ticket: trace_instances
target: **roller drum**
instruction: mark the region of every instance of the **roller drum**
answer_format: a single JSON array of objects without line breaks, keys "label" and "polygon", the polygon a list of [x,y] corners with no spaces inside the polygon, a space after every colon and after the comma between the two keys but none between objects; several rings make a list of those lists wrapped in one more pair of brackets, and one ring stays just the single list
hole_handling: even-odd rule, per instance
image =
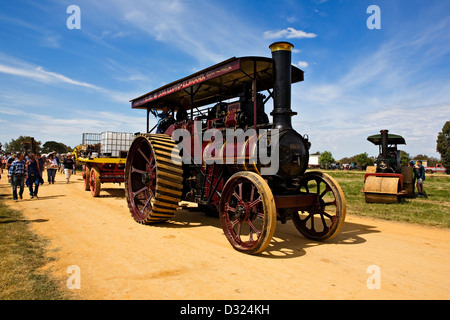
[{"label": "roller drum", "polygon": [[365,182],[365,186],[364,190],[365,194],[365,199],[367,203],[394,203],[398,202],[399,197],[398,195],[400,191],[399,188],[399,178],[393,177],[368,176]]}]

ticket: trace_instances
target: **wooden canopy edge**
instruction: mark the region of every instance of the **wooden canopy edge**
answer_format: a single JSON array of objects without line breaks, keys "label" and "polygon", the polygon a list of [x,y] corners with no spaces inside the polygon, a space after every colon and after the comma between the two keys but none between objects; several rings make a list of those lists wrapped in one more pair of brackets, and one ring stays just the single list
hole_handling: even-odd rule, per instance
[{"label": "wooden canopy edge", "polygon": [[[258,92],[264,90],[273,89],[273,59],[265,57],[248,56],[239,58],[233,57],[210,67],[178,80],[170,83],[130,101],[134,109],[147,109],[160,110],[164,105],[168,105],[176,110],[181,104],[183,100],[188,99],[194,101],[194,105],[189,104],[189,107],[185,107],[186,110],[197,107],[209,104],[214,102],[222,97],[230,97],[240,90],[243,90],[246,85],[251,85],[252,81],[256,79]],[[303,71],[292,65],[292,83],[300,82],[304,80]]]}]

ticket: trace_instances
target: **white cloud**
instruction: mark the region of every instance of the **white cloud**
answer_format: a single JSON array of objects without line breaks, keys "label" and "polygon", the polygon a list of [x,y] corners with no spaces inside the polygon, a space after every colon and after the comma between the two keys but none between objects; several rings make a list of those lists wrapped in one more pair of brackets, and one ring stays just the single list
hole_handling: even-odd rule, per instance
[{"label": "white cloud", "polygon": [[[32,136],[43,143],[47,141],[58,141],[73,147],[81,143],[82,135],[83,132],[96,132],[98,133],[106,131],[135,132],[137,128],[145,128],[146,124],[145,116],[140,116],[133,110],[134,116],[126,115],[121,113],[106,111],[91,112],[88,118],[83,110],[75,110],[71,117],[66,117],[56,114],[47,115],[40,113],[35,113],[13,108],[0,107],[0,118],[5,116],[6,120],[0,119],[3,123],[4,131],[9,133],[8,136],[4,135],[0,136],[2,142],[7,142],[15,138],[19,135]],[[153,119],[149,125],[154,126]],[[119,127],[120,130],[114,129]]]},{"label": "white cloud", "polygon": [[[178,0],[162,1],[136,0],[125,1],[117,0],[111,0],[108,4],[108,12],[106,13],[115,23],[119,23],[128,30],[143,32],[152,38],[144,40],[150,43],[154,40],[162,42],[172,49],[184,53],[205,64],[214,63],[224,60],[233,55],[243,55],[250,51],[255,54],[254,47],[260,47],[261,40],[255,27],[238,16],[225,12],[221,5],[210,1],[182,1]],[[240,37],[235,37],[238,29]],[[89,5],[97,5],[92,1]],[[101,10],[105,10],[103,4]]]},{"label": "white cloud", "polygon": [[[62,74],[46,70],[41,66],[36,66],[20,60],[5,55],[0,52],[0,73],[20,77],[27,78],[41,83],[58,85],[59,84],[65,84],[94,90],[107,98],[111,101],[125,104],[129,103],[131,97],[139,96],[141,94],[135,90],[129,92],[106,89],[86,82],[75,80]],[[26,102],[21,99],[23,93],[15,97],[11,97],[3,92],[0,91],[0,99],[4,101],[23,101],[25,105],[36,104],[44,107],[48,101],[42,96],[37,99],[28,99]],[[121,77],[114,77],[118,80],[125,81],[145,81],[149,79],[141,73],[131,74]]]},{"label": "white cloud", "polygon": [[51,35],[44,37],[41,41],[43,46],[46,47],[56,49],[60,48],[61,44],[60,43],[60,38],[62,38],[58,35]]},{"label": "white cloud", "polygon": [[291,27],[282,30],[272,31],[265,31],[263,35],[265,39],[270,39],[285,38],[289,39],[298,38],[315,38],[317,35],[313,33],[308,33],[301,30],[297,30]]},{"label": "white cloud", "polygon": [[[39,66],[34,66],[24,62],[18,61],[15,59],[11,59],[5,64],[0,64],[0,73],[8,74],[10,75],[28,78],[39,82],[50,83],[64,83],[79,86],[85,87],[93,89],[99,90],[102,89],[90,83],[75,80],[61,74],[49,71],[46,71],[43,67]],[[4,56],[1,57],[4,61]]]},{"label": "white cloud", "polygon": [[305,61],[298,61],[296,65],[301,68],[304,68],[308,67],[308,63]]},{"label": "white cloud", "polygon": [[41,67],[40,66],[34,69],[39,73],[43,75],[50,81],[54,81],[66,83],[89,88],[100,90],[101,88],[89,83],[77,81],[65,76],[64,75],[52,72],[46,71]]}]

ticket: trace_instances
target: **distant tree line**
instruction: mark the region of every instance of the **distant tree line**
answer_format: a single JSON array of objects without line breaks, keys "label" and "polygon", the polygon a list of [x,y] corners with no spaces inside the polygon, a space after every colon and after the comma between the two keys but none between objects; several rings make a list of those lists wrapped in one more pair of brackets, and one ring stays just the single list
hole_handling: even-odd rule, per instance
[{"label": "distant tree line", "polygon": [[71,147],[59,142],[53,141],[48,141],[43,144],[32,137],[28,136],[21,136],[16,139],[12,139],[9,143],[5,143],[3,151],[7,153],[17,152],[34,153],[40,153],[42,154],[54,152],[61,154],[63,153],[70,152],[73,150]]},{"label": "distant tree line", "polygon": [[[336,163],[341,165],[346,164],[353,164],[361,166],[372,166],[376,161],[376,157],[372,156],[368,156],[367,152],[356,155],[349,157],[345,157],[339,160],[335,160],[330,151],[325,151],[320,154],[319,159],[319,166],[327,168]],[[410,154],[402,150],[401,151],[401,166],[407,166],[410,160],[422,160],[427,161],[428,166],[434,166],[438,163],[442,163],[446,167],[443,160],[440,160],[434,157],[430,157],[426,155],[421,154],[411,157]]]},{"label": "distant tree line", "polygon": [[319,159],[319,165],[323,168],[333,168],[337,166],[341,166],[345,164],[352,164],[364,167],[373,165],[376,161],[375,157],[369,157],[367,153],[363,153],[349,157],[345,157],[339,160],[335,160],[331,152],[325,151],[320,154]]}]

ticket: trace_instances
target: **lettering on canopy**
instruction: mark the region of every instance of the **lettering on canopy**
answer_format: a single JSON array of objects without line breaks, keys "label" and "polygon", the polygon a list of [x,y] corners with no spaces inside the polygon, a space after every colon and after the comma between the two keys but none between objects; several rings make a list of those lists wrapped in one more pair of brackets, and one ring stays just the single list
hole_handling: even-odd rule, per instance
[{"label": "lettering on canopy", "polygon": [[220,76],[239,69],[240,65],[239,60],[237,60],[227,64],[205,72],[195,76],[182,81],[153,93],[146,95],[139,99],[132,101],[132,108],[135,108],[147,103],[158,99],[162,97],[193,86]]}]

